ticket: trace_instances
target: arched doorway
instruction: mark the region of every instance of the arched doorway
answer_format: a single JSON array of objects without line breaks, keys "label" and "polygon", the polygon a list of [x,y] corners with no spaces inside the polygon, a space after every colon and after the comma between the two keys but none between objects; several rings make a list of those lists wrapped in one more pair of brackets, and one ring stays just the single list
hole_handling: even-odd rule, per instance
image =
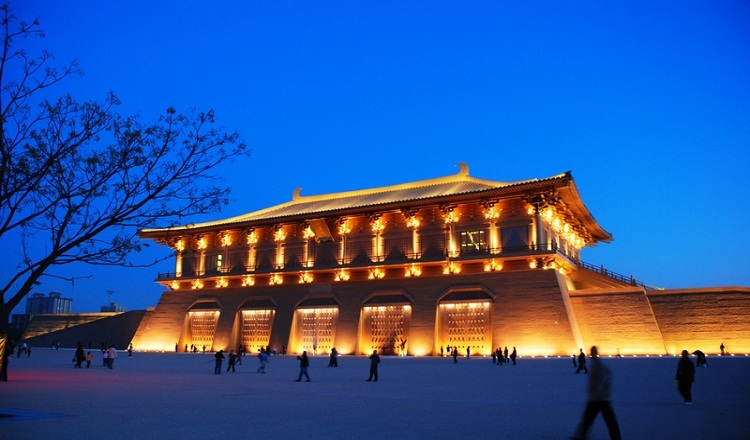
[{"label": "arched doorway", "polygon": [[484,288],[478,287],[464,287],[451,289],[438,300],[436,351],[444,347],[456,348],[460,356],[465,356],[468,348],[472,354],[481,355],[490,355],[492,351],[492,318],[491,313],[494,296]]},{"label": "arched doorway", "polygon": [[379,292],[374,294],[364,302],[360,320],[360,351],[364,354],[368,354],[375,350],[382,354],[391,355],[400,355],[405,356],[408,352],[408,340],[412,309],[411,304],[413,300],[403,292]]}]

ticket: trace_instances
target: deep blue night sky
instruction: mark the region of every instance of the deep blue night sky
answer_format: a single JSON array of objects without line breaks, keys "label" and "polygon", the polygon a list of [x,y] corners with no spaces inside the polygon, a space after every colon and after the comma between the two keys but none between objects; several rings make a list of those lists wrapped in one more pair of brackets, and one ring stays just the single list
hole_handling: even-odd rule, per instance
[{"label": "deep blue night sky", "polygon": [[[76,98],[102,100],[111,89],[122,99],[121,113],[138,113],[149,122],[170,105],[180,109],[215,110],[220,124],[239,132],[254,152],[250,158],[222,167],[235,202],[220,213],[203,220],[233,216],[290,200],[296,186],[308,195],[381,186],[454,174],[457,162],[467,162],[473,177],[502,181],[541,178],[571,170],[586,205],[615,241],[582,251],[582,259],[656,286],[671,288],[750,284],[750,271],[744,256],[746,223],[750,215],[750,172],[750,5],[743,1],[636,1],[617,5],[579,1],[545,2],[349,2],[59,1],[27,0],[11,6],[26,21],[38,16],[47,38],[23,41],[27,50],[48,49],[60,63],[77,58],[86,75],[63,82],[52,93],[72,93]],[[173,270],[173,262],[146,269],[65,267],[65,275],[92,275],[72,284],[46,278],[39,291],[57,290],[74,299],[74,311],[93,311],[108,302],[107,290],[115,291],[112,299],[132,310],[156,305],[161,289],[154,281],[157,271]]]}]

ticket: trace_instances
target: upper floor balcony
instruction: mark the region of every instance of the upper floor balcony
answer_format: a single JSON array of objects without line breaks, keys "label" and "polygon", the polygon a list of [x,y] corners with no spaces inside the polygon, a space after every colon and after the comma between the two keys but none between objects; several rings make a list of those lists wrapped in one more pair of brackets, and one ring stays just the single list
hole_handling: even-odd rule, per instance
[{"label": "upper floor balcony", "polygon": [[157,277],[159,281],[191,279],[205,277],[297,273],[301,271],[318,272],[328,272],[345,269],[402,267],[406,265],[439,266],[453,262],[461,264],[474,263],[482,264],[491,260],[499,263],[505,260],[529,260],[535,264],[539,260],[539,268],[553,257],[562,259],[571,265],[577,265],[577,258],[567,254],[564,249],[553,242],[540,245],[515,246],[502,248],[462,249],[454,252],[444,249],[428,249],[417,253],[405,252],[394,249],[386,255],[374,256],[361,252],[349,258],[337,258],[332,255],[333,252],[319,252],[314,257],[302,262],[294,257],[287,259],[284,264],[274,264],[270,258],[261,258],[253,267],[241,264],[228,265],[210,265],[203,271],[194,269],[188,264],[183,264],[182,272],[160,272]]}]

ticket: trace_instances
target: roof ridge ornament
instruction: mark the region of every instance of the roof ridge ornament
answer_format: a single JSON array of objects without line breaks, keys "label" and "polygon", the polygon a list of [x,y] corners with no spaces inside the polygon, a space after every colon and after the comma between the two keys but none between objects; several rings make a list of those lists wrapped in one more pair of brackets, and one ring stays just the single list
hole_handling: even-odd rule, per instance
[{"label": "roof ridge ornament", "polygon": [[301,194],[300,193],[302,189],[302,187],[296,187],[293,192],[293,196],[291,200],[296,201],[302,198]]},{"label": "roof ridge ornament", "polygon": [[464,162],[460,162],[456,164],[460,169],[458,173],[456,174],[459,176],[468,176],[469,174],[469,169],[468,165]]}]

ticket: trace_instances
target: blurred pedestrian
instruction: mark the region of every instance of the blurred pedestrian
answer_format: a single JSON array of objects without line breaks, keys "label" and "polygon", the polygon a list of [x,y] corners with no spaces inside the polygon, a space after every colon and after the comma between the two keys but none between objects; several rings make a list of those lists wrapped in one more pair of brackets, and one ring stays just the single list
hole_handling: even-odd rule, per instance
[{"label": "blurred pedestrian", "polygon": [[691,361],[687,350],[683,350],[678,365],[675,379],[678,386],[678,390],[682,397],[685,405],[692,405],[692,385],[694,381],[695,368]]},{"label": "blurred pedestrian", "polygon": [[230,350],[230,352],[228,356],[228,367],[226,371],[227,372],[231,371],[236,373],[235,366],[237,360],[237,356],[234,351],[235,350]]},{"label": "blurred pedestrian", "polygon": [[107,362],[109,369],[113,369],[113,365],[115,360],[117,356],[117,352],[114,344],[112,344],[107,351]]},{"label": "blurred pedestrian", "polygon": [[602,363],[598,355],[598,350],[596,346],[592,346],[590,351],[591,361],[591,372],[588,383],[587,391],[588,395],[587,404],[581,420],[572,439],[585,439],[588,431],[599,412],[601,412],[607,427],[610,439],[615,440],[621,440],[621,436],[618,423],[613,409],[611,403],[612,379],[613,375],[610,369]]},{"label": "blurred pedestrian", "polygon": [[696,367],[707,367],[707,359],[705,353],[700,350],[695,350],[692,354],[696,355]]},{"label": "blurred pedestrian", "polygon": [[329,362],[328,367],[338,367],[338,365],[337,360],[339,355],[337,349],[333,347],[330,354],[330,358]]},{"label": "blurred pedestrian", "polygon": [[513,347],[513,349],[510,355],[511,360],[513,365],[516,365],[516,361],[517,353],[516,347]]},{"label": "blurred pedestrian", "polygon": [[371,362],[370,368],[370,372],[367,381],[378,381],[378,366],[380,362],[380,358],[378,354],[377,355],[377,350],[373,350],[372,354],[369,358]]},{"label": "blurred pedestrian", "polygon": [[214,374],[219,374],[221,373],[222,363],[225,357],[223,351],[224,350],[220,350],[214,355],[215,359],[215,367]]},{"label": "blurred pedestrian", "polygon": [[584,371],[585,374],[588,374],[588,369],[586,365],[586,356],[582,349],[579,350],[578,361],[578,365],[577,369],[575,373],[577,374],[581,371]]},{"label": "blurred pedestrian", "polygon": [[300,362],[300,372],[298,378],[295,382],[300,382],[304,374],[305,378],[306,376],[306,381],[309,382],[311,381],[307,371],[309,366],[309,360],[306,351],[303,351],[302,355],[296,357]]},{"label": "blurred pedestrian", "polygon": [[260,362],[260,366],[255,372],[265,374],[266,364],[268,363],[269,359],[268,353],[265,348],[261,348],[261,350],[258,356]]},{"label": "blurred pedestrian", "polygon": [[75,354],[73,359],[75,363],[75,368],[82,368],[82,364],[85,360],[86,357],[84,351],[83,345],[79,343],[76,349]]}]

